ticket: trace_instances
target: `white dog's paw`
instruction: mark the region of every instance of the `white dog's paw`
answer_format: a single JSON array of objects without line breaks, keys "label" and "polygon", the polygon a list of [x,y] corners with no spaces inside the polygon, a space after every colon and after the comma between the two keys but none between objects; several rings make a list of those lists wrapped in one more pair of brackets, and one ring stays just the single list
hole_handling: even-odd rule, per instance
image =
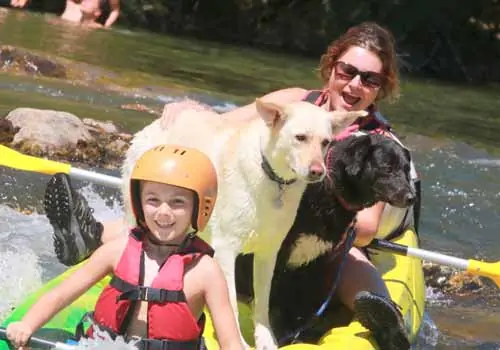
[{"label": "white dog's paw", "polygon": [[274,350],[278,349],[277,343],[270,329],[262,324],[257,324],[255,328],[254,337],[255,335],[255,346],[256,350]]}]

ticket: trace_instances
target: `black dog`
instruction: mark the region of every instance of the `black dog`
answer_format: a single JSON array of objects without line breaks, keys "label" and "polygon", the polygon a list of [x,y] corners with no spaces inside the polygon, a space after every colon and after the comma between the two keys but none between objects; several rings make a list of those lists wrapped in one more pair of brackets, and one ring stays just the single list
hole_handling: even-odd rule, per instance
[{"label": "black dog", "polygon": [[[326,161],[329,176],[321,183],[312,184],[307,187],[300,204],[295,221],[280,249],[273,277],[270,304],[270,317],[273,330],[278,340],[290,334],[307,323],[322,304],[327,296],[335,279],[340,254],[334,254],[342,251],[342,239],[346,230],[354,218],[358,210],[369,207],[379,201],[389,203],[394,206],[404,208],[412,205],[416,196],[410,178],[410,156],[408,151],[395,141],[383,135],[374,135],[352,136],[332,144],[328,151]],[[248,299],[252,299],[252,255],[238,257],[236,270],[238,295]],[[321,319],[321,324],[317,323],[311,328],[304,331],[298,339],[302,341],[315,342],[334,325],[330,315],[335,313],[335,308],[330,304]]]}]

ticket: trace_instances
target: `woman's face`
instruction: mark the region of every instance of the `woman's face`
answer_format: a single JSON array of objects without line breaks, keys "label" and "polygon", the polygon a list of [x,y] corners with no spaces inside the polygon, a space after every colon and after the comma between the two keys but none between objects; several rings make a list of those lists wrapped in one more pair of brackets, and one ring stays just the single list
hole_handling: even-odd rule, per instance
[{"label": "woman's face", "polygon": [[340,111],[349,111],[364,110],[375,101],[381,87],[385,83],[385,78],[382,72],[383,68],[383,64],[380,58],[374,53],[361,47],[356,46],[352,46],[343,53],[337,60],[332,69],[328,85],[330,100],[330,109]]}]

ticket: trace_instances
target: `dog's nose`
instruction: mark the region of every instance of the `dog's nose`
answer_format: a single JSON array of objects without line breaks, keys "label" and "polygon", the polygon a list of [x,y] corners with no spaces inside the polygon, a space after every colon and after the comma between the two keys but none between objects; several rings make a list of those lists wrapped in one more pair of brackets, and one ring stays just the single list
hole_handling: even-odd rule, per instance
[{"label": "dog's nose", "polygon": [[310,181],[317,181],[322,179],[325,173],[325,168],[320,164],[312,164],[310,167],[309,172],[309,176],[308,176]]},{"label": "dog's nose", "polygon": [[407,207],[415,203],[416,197],[413,193],[406,193],[404,197],[404,201]]}]

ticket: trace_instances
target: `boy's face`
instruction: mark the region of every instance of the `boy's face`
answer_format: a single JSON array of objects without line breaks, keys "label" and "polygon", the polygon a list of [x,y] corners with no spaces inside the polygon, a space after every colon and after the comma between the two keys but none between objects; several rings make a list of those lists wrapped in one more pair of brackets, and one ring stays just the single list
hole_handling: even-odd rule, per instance
[{"label": "boy's face", "polygon": [[180,187],[148,181],[141,181],[141,204],[144,215],[145,222],[154,239],[163,243],[176,244],[180,244],[184,239],[188,230],[191,226],[191,222],[195,197],[192,191]]}]

